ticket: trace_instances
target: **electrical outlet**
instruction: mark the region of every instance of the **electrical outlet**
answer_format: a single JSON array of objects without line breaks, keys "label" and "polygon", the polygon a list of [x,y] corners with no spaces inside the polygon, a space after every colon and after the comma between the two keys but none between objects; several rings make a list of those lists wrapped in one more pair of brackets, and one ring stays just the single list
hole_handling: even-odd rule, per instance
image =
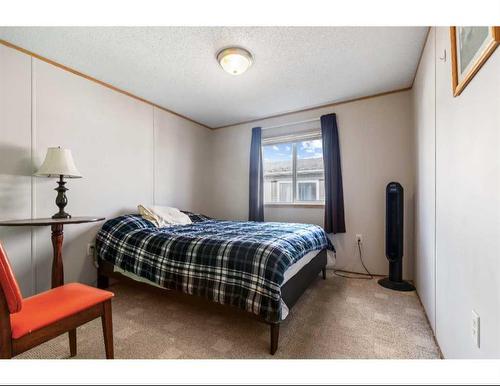
[{"label": "electrical outlet", "polygon": [[88,244],[87,245],[87,256],[94,256],[95,246],[95,245],[90,243]]},{"label": "electrical outlet", "polygon": [[357,243],[362,243],[363,239],[362,241],[362,234],[356,234],[356,243],[359,244]]},{"label": "electrical outlet", "polygon": [[478,314],[473,310],[472,311],[472,336],[477,348],[480,348],[480,318]]}]

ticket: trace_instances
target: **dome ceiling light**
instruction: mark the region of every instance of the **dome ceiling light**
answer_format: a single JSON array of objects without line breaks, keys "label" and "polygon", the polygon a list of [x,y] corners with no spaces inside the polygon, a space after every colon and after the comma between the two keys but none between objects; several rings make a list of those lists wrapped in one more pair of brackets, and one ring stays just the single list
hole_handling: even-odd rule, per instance
[{"label": "dome ceiling light", "polygon": [[231,47],[221,50],[217,55],[217,59],[222,68],[228,73],[232,75],[239,75],[247,71],[249,67],[251,67],[253,60],[252,56],[249,51],[242,48],[236,47]]}]

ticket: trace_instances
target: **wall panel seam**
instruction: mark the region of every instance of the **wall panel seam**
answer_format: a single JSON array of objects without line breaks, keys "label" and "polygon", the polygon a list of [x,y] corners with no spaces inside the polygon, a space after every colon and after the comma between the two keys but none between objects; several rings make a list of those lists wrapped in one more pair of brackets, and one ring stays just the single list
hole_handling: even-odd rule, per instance
[{"label": "wall panel seam", "polygon": [[152,168],[153,173],[152,180],[153,184],[152,191],[152,204],[156,206],[156,125],[155,118],[156,110],[154,106],[152,106],[152,139],[153,143],[152,154],[153,155],[152,164],[153,170]]},{"label": "wall panel seam", "polygon": [[434,245],[434,293],[434,325],[436,340],[437,342],[437,59],[437,32],[434,27],[434,241],[433,239]]},{"label": "wall panel seam", "polygon": [[[31,91],[30,99],[31,107],[30,105],[31,119],[30,125],[31,135],[30,151],[31,157],[31,167],[33,168],[35,161],[36,137],[36,114],[35,91],[36,86],[35,77],[35,65],[34,58],[30,56],[31,67],[30,65],[31,84],[30,93]],[[31,254],[32,276],[32,286],[34,294],[38,292],[38,283],[37,276],[38,278],[37,263],[37,251],[36,234],[32,226],[31,229]],[[36,218],[36,186],[35,177],[31,174],[31,219]]]}]

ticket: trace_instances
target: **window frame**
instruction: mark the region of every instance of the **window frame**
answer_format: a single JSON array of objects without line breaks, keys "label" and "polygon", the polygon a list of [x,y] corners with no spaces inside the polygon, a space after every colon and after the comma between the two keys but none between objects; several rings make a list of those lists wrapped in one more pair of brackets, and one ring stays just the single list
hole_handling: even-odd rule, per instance
[{"label": "window frame", "polygon": [[[297,176],[297,143],[313,140],[322,140],[320,128],[297,133],[295,134],[264,138],[261,144],[262,151],[265,146],[281,144],[290,144],[292,148],[292,202],[264,202],[264,207],[289,207],[318,208],[323,208],[325,205],[325,201],[319,201],[319,181],[298,181]],[[314,201],[300,201],[296,199],[298,190],[298,182],[316,182],[316,195],[318,200]],[[279,180],[278,183],[278,200],[279,198]]]}]

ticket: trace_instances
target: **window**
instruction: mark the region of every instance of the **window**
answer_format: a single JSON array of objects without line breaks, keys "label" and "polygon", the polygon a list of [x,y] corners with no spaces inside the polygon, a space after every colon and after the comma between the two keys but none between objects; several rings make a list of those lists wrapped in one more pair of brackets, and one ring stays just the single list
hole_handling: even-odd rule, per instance
[{"label": "window", "polygon": [[280,202],[292,202],[292,181],[278,181],[279,191],[279,196],[277,201]]},{"label": "window", "polygon": [[319,191],[318,187],[319,183],[319,179],[315,181],[297,181],[297,185],[298,199],[300,201],[319,201]]},{"label": "window", "polygon": [[264,200],[266,204],[322,204],[324,200],[324,178],[322,145],[321,136],[317,131],[313,133],[299,134],[291,136],[264,139],[262,148],[263,152],[264,176]]}]

